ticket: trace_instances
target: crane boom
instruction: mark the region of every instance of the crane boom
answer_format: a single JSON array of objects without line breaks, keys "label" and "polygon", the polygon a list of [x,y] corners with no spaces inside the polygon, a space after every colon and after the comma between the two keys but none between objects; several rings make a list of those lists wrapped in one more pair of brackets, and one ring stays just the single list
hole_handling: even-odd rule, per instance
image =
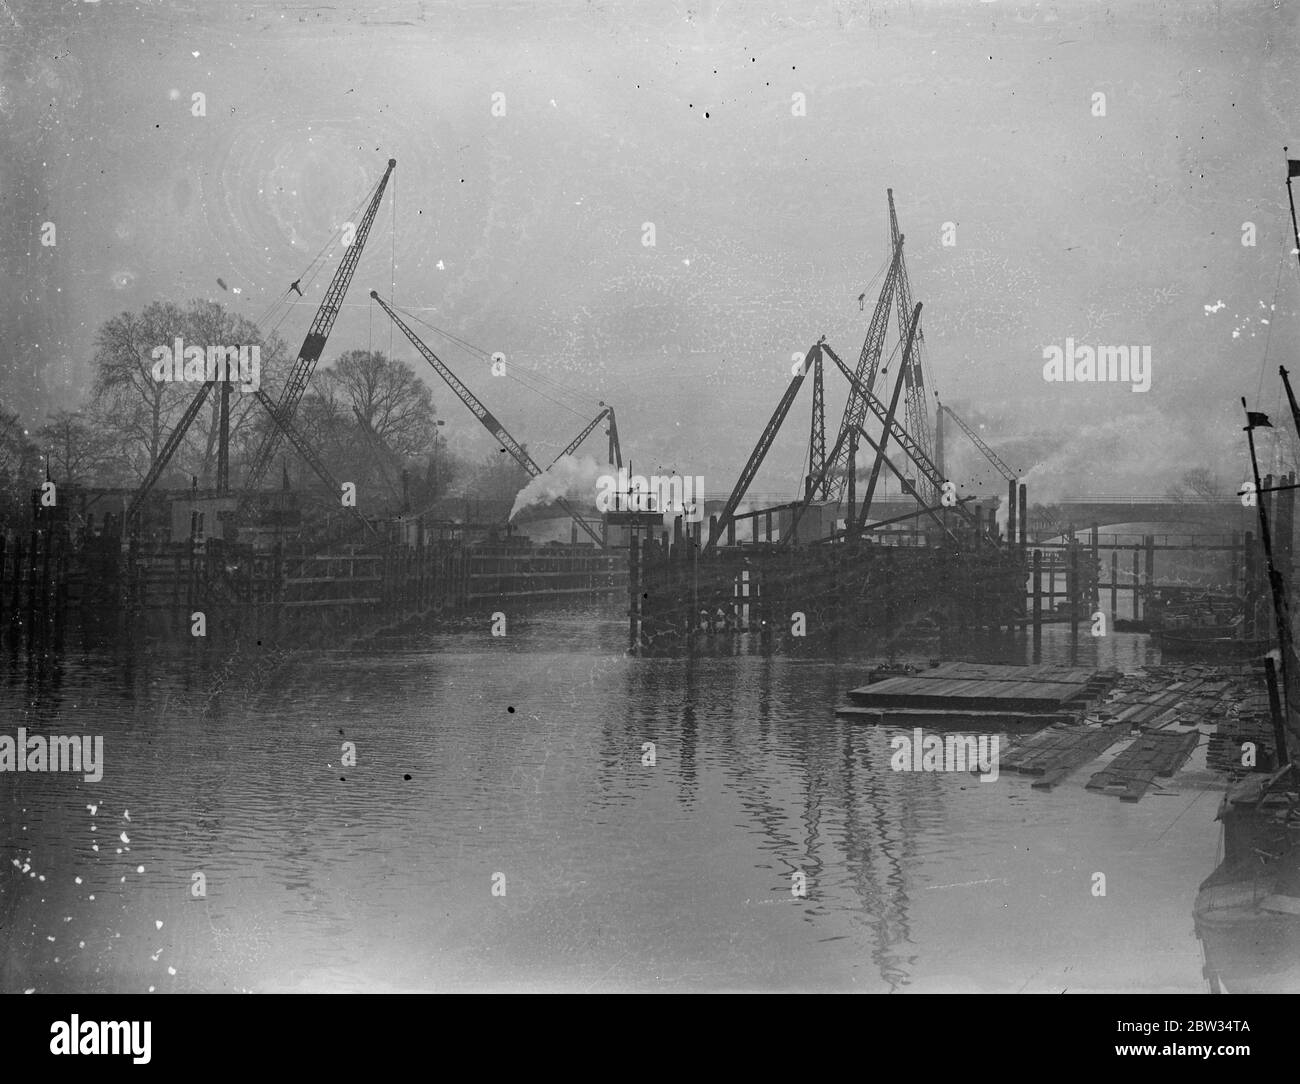
[{"label": "crane boom", "polygon": [[704,549],[706,553],[713,549],[718,539],[726,530],[782,425],[809,369],[817,363],[822,344],[820,340],[807,353],[804,364],[790,382],[743,469],[722,511],[712,529]]},{"label": "crane boom", "polygon": [[[360,258],[388,181],[397,162],[390,158],[384,173],[331,282],[303,342],[278,402],[272,406],[277,417],[291,422],[338,314]],[[268,430],[251,463],[244,487],[250,491],[258,487],[277,449],[282,432],[280,426],[272,426]],[[240,504],[247,506],[247,493]]]},{"label": "crane boom", "polygon": [[[906,366],[907,379],[905,405],[907,427],[926,454],[933,458],[933,450],[921,357],[921,351],[924,341],[923,331],[917,328],[917,343],[911,363]],[[912,310],[911,289],[905,264],[900,263],[897,294],[897,313],[900,338],[905,337]],[[887,189],[892,239],[896,245],[901,240],[892,189]],[[934,503],[939,491],[927,492],[922,484],[924,503]]]},{"label": "crane boom", "polygon": [[867,334],[860,352],[856,372],[857,384],[851,385],[836,444],[840,452],[832,457],[825,484],[826,497],[839,505],[843,500],[849,474],[857,468],[849,459],[853,447],[847,436],[865,419],[866,406],[858,391],[858,384],[870,388],[874,387],[889,320],[891,306],[902,258],[902,237],[894,242],[893,257],[873,313]]},{"label": "crane boom", "polygon": [[1007,481],[1016,481],[1018,476],[1006,465],[964,420],[953,411],[951,407],[940,404],[939,411],[947,414],[969,438]]},{"label": "crane boom", "polygon": [[[401,319],[373,289],[369,296],[379,303],[384,310],[412,344],[499,443],[532,478],[544,472],[501,423],[473,393]],[[603,541],[566,501],[558,497],[556,501],[597,544],[603,547]]]},{"label": "crane boom", "polygon": [[[567,455],[571,455],[606,417],[610,418],[611,426],[611,449],[617,449],[617,431],[614,427],[614,412],[612,407],[606,407],[590,422],[579,433],[555,458],[549,466],[553,467],[562,458]],[[616,465],[621,467],[621,453],[619,453]],[[611,456],[611,462],[616,457]]]},{"label": "crane boom", "polygon": [[130,524],[133,517],[146,497],[163,473],[178,448],[216,381],[206,381],[197,392],[177,426],[172,431],[159,454],[150,467],[144,479],[133,496],[124,516],[124,524]]}]

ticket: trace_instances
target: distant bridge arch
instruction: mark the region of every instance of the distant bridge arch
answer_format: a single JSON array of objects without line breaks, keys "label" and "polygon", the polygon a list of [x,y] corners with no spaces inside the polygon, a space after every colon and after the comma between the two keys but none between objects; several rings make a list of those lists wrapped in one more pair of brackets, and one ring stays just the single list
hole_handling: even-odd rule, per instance
[{"label": "distant bridge arch", "polygon": [[1176,500],[1165,496],[1084,496],[1063,499],[1057,503],[1029,510],[1029,531],[1039,537],[1049,537],[1071,527],[1074,531],[1085,530],[1094,524],[1105,527],[1128,523],[1165,524],[1199,528],[1198,533],[1230,534],[1258,530],[1257,508],[1244,506],[1240,497],[1234,494],[1224,497],[1190,497]]}]

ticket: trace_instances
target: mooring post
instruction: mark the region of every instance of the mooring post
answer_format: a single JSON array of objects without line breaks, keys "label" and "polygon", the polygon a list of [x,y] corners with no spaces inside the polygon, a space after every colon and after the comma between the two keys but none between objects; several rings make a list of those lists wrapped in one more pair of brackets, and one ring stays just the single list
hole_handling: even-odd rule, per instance
[{"label": "mooring post", "polygon": [[1118,592],[1118,551],[1112,548],[1110,566],[1110,591],[1111,631],[1113,631],[1117,618]]},{"label": "mooring post", "polygon": [[1135,545],[1132,554],[1132,600],[1134,620],[1146,620],[1148,616],[1147,612],[1149,606],[1141,604],[1140,573],[1140,546]]},{"label": "mooring post", "polygon": [[1154,589],[1155,570],[1154,566],[1155,548],[1155,535],[1148,535],[1144,537],[1145,559],[1144,580],[1148,593]]},{"label": "mooring post", "polygon": [[640,580],[640,541],[637,536],[635,526],[630,529],[628,568],[629,596],[628,602],[629,626],[629,648],[634,651],[639,647],[638,634],[641,589]]},{"label": "mooring post", "polygon": [[1098,612],[1100,604],[1099,590],[1100,586],[1099,533],[1099,525],[1093,522],[1090,533],[1090,564],[1089,568],[1090,600],[1091,613]]},{"label": "mooring post", "polygon": [[1021,556],[1027,551],[1028,533],[1027,527],[1028,521],[1027,486],[1023,483],[1018,486],[1019,520],[1018,519],[1019,536],[1018,540]]},{"label": "mooring post", "polygon": [[1079,614],[1080,604],[1082,600],[1079,579],[1079,556],[1080,544],[1072,537],[1069,552],[1068,591],[1072,643],[1077,646],[1079,627]]},{"label": "mooring post", "polygon": [[1034,658],[1036,662],[1041,654],[1042,624],[1042,586],[1041,582],[1043,557],[1041,549],[1034,549],[1032,556],[1032,633]]}]

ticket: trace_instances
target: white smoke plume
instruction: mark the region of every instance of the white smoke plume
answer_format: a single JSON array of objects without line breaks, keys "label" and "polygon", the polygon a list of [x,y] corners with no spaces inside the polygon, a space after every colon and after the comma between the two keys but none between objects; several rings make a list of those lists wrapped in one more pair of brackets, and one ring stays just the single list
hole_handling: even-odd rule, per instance
[{"label": "white smoke plume", "polygon": [[559,498],[573,498],[587,504],[594,501],[599,490],[597,479],[604,474],[616,475],[618,469],[608,464],[600,464],[592,456],[585,456],[580,459],[566,454],[545,471],[532,479],[517,495],[509,517],[510,521],[527,508],[548,503]]},{"label": "white smoke plume", "polygon": [[[1064,441],[1019,479],[1026,485],[1028,506],[1056,504],[1064,498],[1129,495],[1163,497],[1190,467],[1206,466],[1214,471],[1225,494],[1232,494],[1250,471],[1246,444],[1239,427],[1208,424],[1198,429],[1154,411],[1113,418],[1099,425],[1083,426],[1066,434]],[[1008,509],[1002,501],[996,512],[998,526],[1005,532]]]}]

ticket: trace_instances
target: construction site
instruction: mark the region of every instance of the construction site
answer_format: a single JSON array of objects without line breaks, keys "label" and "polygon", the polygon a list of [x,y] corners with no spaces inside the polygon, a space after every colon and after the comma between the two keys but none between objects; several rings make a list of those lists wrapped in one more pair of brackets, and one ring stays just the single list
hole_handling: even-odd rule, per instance
[{"label": "construction site", "polygon": [[[390,158],[303,339],[278,398],[256,388],[264,433],[238,487],[232,478],[230,417],[234,381],[211,366],[136,489],[92,490],[51,477],[33,496],[30,531],[0,542],[0,604],[17,636],[54,627],[70,612],[97,610],[161,631],[191,628],[201,613],[205,636],[218,641],[245,627],[272,637],[329,638],[421,620],[464,620],[560,600],[599,600],[627,610],[629,645],[636,652],[765,651],[859,642],[881,649],[913,629],[1032,631],[1036,650],[1043,624],[1068,619],[1075,637],[1111,591],[1110,620],[1118,621],[1119,554],[1131,548],[1134,571],[1124,582],[1134,623],[1157,590],[1154,536],[1111,548],[1108,584],[1095,521],[1088,547],[1060,508],[1031,508],[1026,486],[969,423],[939,400],[923,365],[922,302],[914,301],[892,189],[888,193],[890,256],[862,344],[851,364],[823,337],[808,347],[727,495],[696,493],[689,506],[660,507],[661,497],[625,489],[602,511],[586,490],[549,498],[543,511],[568,523],[568,538],[538,543],[499,507],[451,518],[412,508],[405,474],[377,432],[355,408],[359,429],[391,497],[389,515],[363,514],[352,483],[335,478],[296,417],[356,271],[397,161]],[[603,407],[544,469],[491,409],[418,335],[405,315],[372,289],[370,298],[499,447],[533,480],[543,476],[600,430],[609,467],[627,478],[614,407]],[[770,504],[750,498],[753,482],[782,433],[801,429],[793,408],[805,383],[811,390],[802,491]],[[166,491],[159,483],[204,406],[218,418],[216,488]],[[1006,485],[1005,493],[968,493],[945,473],[945,440],[968,440]],[[1250,533],[1160,549],[1228,552],[1256,601],[1263,599],[1259,558]],[[315,506],[335,509],[309,523],[303,513],[315,494],[265,486],[277,457],[291,448],[321,486]],[[827,428],[827,388],[838,384],[846,397],[839,425]],[[1287,517],[1292,492],[1278,495]]]}]

